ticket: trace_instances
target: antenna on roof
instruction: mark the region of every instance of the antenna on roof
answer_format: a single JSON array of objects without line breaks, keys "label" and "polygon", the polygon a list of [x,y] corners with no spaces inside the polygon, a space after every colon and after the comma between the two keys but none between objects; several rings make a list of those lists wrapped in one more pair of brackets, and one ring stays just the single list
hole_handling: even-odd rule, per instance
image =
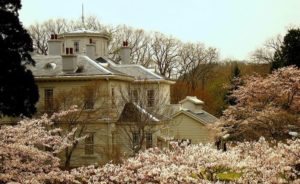
[{"label": "antenna on roof", "polygon": [[82,15],[81,19],[82,17],[82,21],[83,27],[85,23],[84,22],[84,4],[82,2]]}]

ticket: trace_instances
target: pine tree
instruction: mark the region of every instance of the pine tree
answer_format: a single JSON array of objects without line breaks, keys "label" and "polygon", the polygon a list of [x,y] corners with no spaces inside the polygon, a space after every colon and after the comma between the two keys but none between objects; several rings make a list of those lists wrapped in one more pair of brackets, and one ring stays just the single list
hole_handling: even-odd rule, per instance
[{"label": "pine tree", "polygon": [[236,90],[241,86],[243,82],[240,77],[241,77],[241,72],[239,68],[237,63],[235,63],[231,73],[230,79],[230,83],[228,87],[228,90],[225,96],[225,100],[226,104],[231,105],[235,105],[236,103],[236,98],[231,96],[234,90]]},{"label": "pine tree", "polygon": [[33,51],[32,41],[29,35],[20,22],[18,11],[21,7],[21,3],[20,0],[1,0],[0,3],[0,71],[0,117],[6,116],[27,116],[29,117],[36,112],[35,104],[38,100],[38,89],[34,81],[34,78],[30,70],[26,69],[26,65],[34,65],[35,63],[31,57],[29,52]]},{"label": "pine tree", "polygon": [[300,67],[300,29],[290,29],[286,35],[285,35],[283,43],[280,49],[274,53],[274,61],[271,66],[272,70],[291,65],[296,65],[294,66]]}]

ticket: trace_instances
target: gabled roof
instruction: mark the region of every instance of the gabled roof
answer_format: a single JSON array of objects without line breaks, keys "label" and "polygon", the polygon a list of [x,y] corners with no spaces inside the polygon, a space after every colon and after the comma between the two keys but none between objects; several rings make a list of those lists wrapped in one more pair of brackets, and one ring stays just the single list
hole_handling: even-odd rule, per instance
[{"label": "gabled roof", "polygon": [[189,101],[193,103],[198,105],[203,104],[204,104],[204,102],[196,97],[197,96],[186,96],[186,98],[178,102],[181,104],[187,101]]},{"label": "gabled roof", "polygon": [[160,120],[152,114],[146,111],[146,110],[135,103],[128,102],[130,103],[126,103],[120,116],[118,120],[118,122],[139,122],[143,121],[154,122],[159,122]]},{"label": "gabled roof", "polygon": [[218,118],[217,118],[209,113],[203,110],[200,112],[196,113],[189,110],[181,110],[179,111],[172,116],[172,118],[174,118],[179,115],[182,114],[184,114],[189,117],[194,119],[200,123],[205,124],[211,124],[216,122],[217,120],[218,122]]}]

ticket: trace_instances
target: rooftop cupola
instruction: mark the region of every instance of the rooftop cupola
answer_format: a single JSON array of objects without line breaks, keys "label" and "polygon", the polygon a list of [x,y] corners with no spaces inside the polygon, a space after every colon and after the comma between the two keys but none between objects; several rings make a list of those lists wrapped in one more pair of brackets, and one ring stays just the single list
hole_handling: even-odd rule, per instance
[{"label": "rooftop cupola", "polygon": [[74,48],[74,53],[77,54],[85,54],[92,59],[95,59],[101,57],[107,57],[108,55],[109,34],[104,31],[100,32],[98,31],[83,29],[79,29],[73,31],[67,32],[59,35],[59,36],[63,41],[64,45],[62,46],[65,48],[70,48],[70,47]]},{"label": "rooftop cupola", "polygon": [[196,97],[197,96],[186,96],[186,98],[180,101],[179,104],[181,105],[181,109],[185,110],[189,110],[195,113],[199,113],[202,112],[202,107],[203,109],[204,102]]}]

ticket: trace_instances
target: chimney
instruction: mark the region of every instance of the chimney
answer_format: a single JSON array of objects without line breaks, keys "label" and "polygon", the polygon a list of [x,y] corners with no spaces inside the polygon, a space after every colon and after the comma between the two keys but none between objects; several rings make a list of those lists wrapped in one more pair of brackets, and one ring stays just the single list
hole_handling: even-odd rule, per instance
[{"label": "chimney", "polygon": [[78,68],[77,65],[77,54],[76,56],[73,52],[73,48],[66,48],[66,52],[65,53],[67,54],[62,55],[62,69],[64,73],[75,73]]},{"label": "chimney", "polygon": [[124,41],[123,44],[123,45],[120,49],[119,55],[120,55],[121,60],[121,64],[130,64],[131,60],[130,55],[131,49],[132,48],[128,47],[128,41]]},{"label": "chimney", "polygon": [[95,44],[87,44],[86,47],[86,56],[87,56],[93,60],[96,59],[96,52],[95,54],[96,50]]},{"label": "chimney", "polygon": [[58,40],[57,34],[51,34],[50,39],[49,41],[48,39],[48,54],[51,55],[61,55],[61,47],[62,41],[60,40]]}]

